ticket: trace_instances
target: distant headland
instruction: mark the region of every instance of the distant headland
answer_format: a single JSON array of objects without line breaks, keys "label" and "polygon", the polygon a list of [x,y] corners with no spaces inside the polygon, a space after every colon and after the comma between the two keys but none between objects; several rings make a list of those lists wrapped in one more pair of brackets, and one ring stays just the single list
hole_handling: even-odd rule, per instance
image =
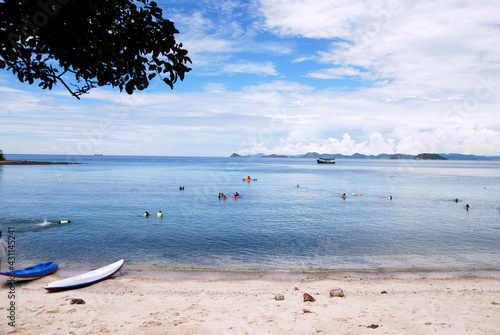
[{"label": "distant headland", "polygon": [[468,155],[452,153],[451,154],[423,153],[417,155],[399,154],[390,154],[368,155],[357,153],[352,155],[334,154],[320,154],[316,152],[310,152],[300,155],[283,155],[273,154],[269,155],[261,154],[242,156],[234,152],[230,157],[264,158],[314,158],[316,159],[320,157],[334,157],[337,159],[404,159],[427,160],[500,160],[500,156],[490,156]]},{"label": "distant headland", "polygon": [[79,164],[81,163],[63,162],[55,162],[35,161],[20,161],[2,160],[4,161],[0,161],[0,165],[58,165],[75,164]]},{"label": "distant headland", "polygon": [[0,150],[0,165],[51,165],[72,164],[78,164],[80,163],[62,162],[55,162],[39,161],[13,160],[9,160],[5,159],[4,155],[2,150]]}]

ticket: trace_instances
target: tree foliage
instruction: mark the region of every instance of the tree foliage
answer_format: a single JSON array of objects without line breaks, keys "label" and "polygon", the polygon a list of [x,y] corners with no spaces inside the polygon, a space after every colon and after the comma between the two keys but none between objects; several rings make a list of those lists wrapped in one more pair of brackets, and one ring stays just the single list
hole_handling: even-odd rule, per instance
[{"label": "tree foliage", "polygon": [[42,89],[52,89],[57,82],[62,83],[74,97],[78,97],[98,86],[110,85],[131,94],[136,90],[146,89],[152,79],[158,76],[172,88],[178,79],[183,80],[186,73],[191,70],[186,64],[191,63],[186,50],[175,40],[174,35],[178,33],[172,22],[162,17],[162,10],[154,1],[144,0],[131,1],[126,0],[5,0],[0,3],[0,68],[6,68],[14,73],[21,82],[38,83]]}]

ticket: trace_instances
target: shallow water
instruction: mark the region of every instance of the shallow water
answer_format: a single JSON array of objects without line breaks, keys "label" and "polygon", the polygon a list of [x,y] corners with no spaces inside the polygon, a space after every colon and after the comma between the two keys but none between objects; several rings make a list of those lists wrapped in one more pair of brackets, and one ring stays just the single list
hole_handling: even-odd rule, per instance
[{"label": "shallow water", "polygon": [[[253,158],[82,156],[7,155],[7,159],[19,159],[78,162],[85,164],[72,165],[0,166],[0,227],[7,241],[9,227],[14,228],[16,239],[15,251],[18,267],[36,262],[55,261],[62,265],[105,264],[123,258],[133,269],[185,269],[282,271],[405,270],[500,270],[500,162],[481,161],[340,160],[334,165],[318,165],[314,159]],[[227,200],[217,198],[220,191],[228,195]],[[160,221],[155,215],[160,209],[165,216]],[[248,176],[258,180],[249,182],[242,180]],[[236,200],[229,195],[236,192],[241,195]],[[64,224],[54,224],[60,220],[72,220]],[[468,212],[464,208],[466,202],[472,207]],[[144,211],[153,214],[146,218]]]}]

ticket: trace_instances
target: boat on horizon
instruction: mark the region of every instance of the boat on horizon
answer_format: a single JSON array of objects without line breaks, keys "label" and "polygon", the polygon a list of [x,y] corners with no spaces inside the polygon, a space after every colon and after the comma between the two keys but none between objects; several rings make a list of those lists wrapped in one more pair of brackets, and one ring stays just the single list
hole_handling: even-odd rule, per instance
[{"label": "boat on horizon", "polygon": [[335,164],[335,158],[333,157],[320,157],[317,159],[317,163],[320,164]]}]

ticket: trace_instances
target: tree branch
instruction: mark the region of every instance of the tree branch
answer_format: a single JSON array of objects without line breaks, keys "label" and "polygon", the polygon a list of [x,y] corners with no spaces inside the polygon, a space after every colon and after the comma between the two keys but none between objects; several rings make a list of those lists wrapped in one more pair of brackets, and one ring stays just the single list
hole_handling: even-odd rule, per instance
[{"label": "tree branch", "polygon": [[70,93],[72,95],[78,99],[79,101],[80,99],[80,98],[77,94],[73,92],[65,82],[60,76],[61,76],[67,71],[65,71],[59,76],[55,76],[55,78],[61,82],[66,88]]}]

